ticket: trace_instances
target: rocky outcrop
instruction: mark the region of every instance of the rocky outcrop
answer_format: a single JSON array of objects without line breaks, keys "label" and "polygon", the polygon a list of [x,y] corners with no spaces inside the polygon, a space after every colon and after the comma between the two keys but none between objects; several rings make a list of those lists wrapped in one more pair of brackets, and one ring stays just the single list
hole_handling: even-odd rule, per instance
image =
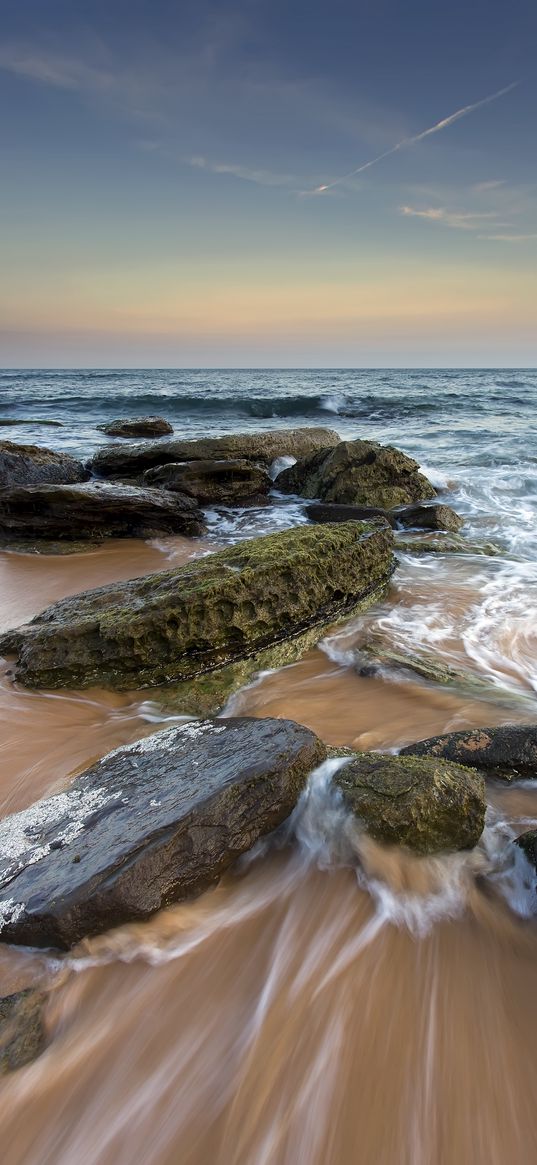
[{"label": "rocky outcrop", "polygon": [[400,506],[395,509],[383,509],[377,506],[360,506],[329,503],[313,503],[305,507],[305,513],[310,520],[318,522],[336,522],[354,520],[366,520],[373,517],[382,517],[395,529],[400,527],[414,529],[457,531],[463,526],[463,520],[451,507],[439,504],[427,505],[416,504],[405,506]]},{"label": "rocky outcrop", "polygon": [[350,523],[338,526],[302,527],[244,542],[172,570],[100,588],[56,603],[23,628],[0,637],[0,651],[18,654],[17,677],[29,686],[57,688],[102,685],[124,689],[190,680],[317,628],[319,638],[326,626],[383,594],[393,568],[391,531],[385,526]]},{"label": "rocky outcrop", "polygon": [[265,500],[272,485],[271,478],[266,471],[243,459],[222,461],[216,460],[166,464],[146,471],[143,480],[150,486],[162,487],[167,490],[180,492],[194,497],[200,503],[208,505],[217,504],[234,505],[257,504]]},{"label": "rocky outcrop", "polygon": [[0,999],[0,1075],[13,1071],[28,1064],[38,1057],[45,1048],[46,1036],[43,1019],[43,1011],[45,1000],[45,994],[30,988]]},{"label": "rocky outcrop", "polygon": [[121,438],[152,437],[158,438],[173,433],[173,426],[163,418],[156,416],[139,417],[122,419],[117,419],[96,427],[108,436]]},{"label": "rocky outcrop", "polygon": [[57,484],[70,484],[86,481],[90,475],[81,463],[67,454],[54,452],[45,448],[29,445],[22,445],[7,441],[0,441],[0,489],[10,488],[18,486],[52,483]]},{"label": "rocky outcrop", "polygon": [[146,918],[164,905],[199,893],[210,885],[261,836],[283,823],[292,810],[311,770],[325,758],[324,744],[306,727],[282,719],[240,719],[196,721],[163,730],[130,746],[116,750],[73,781],[70,788],[0,822],[0,941],[35,946],[68,948],[82,938],[132,920]]},{"label": "rocky outcrop", "polygon": [[486,805],[483,779],[480,774],[456,764],[434,758],[397,757],[375,754],[361,754],[337,771],[333,779],[342,792],[344,802],[373,838],[384,843],[402,845],[421,854],[471,848],[477,843],[484,827]]},{"label": "rocky outcrop", "polygon": [[537,778],[537,725],[505,725],[498,727],[488,727],[451,733],[426,739],[403,748],[400,755],[428,756],[441,758],[478,769],[489,776],[510,782],[520,778]]},{"label": "rocky outcrop", "polygon": [[420,473],[417,462],[397,449],[370,441],[357,440],[341,442],[333,449],[325,449],[302,458],[293,466],[283,471],[276,479],[275,487],[283,492],[298,494],[302,497],[340,504],[375,506],[385,509],[435,497],[436,492],[430,482]]},{"label": "rocky outcrop", "polygon": [[203,515],[192,498],[152,489],[139,489],[123,485],[92,482],[78,485],[57,485],[23,486],[0,492],[0,539],[8,543],[14,540],[59,540],[100,539],[106,537],[130,537],[149,538],[157,535],[178,533],[195,536],[204,531]]},{"label": "rocky outcrop", "polygon": [[97,452],[91,462],[91,467],[96,475],[107,478],[137,475],[148,469],[165,464],[197,460],[231,460],[242,459],[269,466],[274,459],[283,456],[304,457],[316,450],[335,446],[339,441],[339,435],[330,429],[311,427],[288,430],[276,430],[264,432],[237,434],[221,437],[186,440],[175,439],[152,442],[142,445],[105,447]]}]

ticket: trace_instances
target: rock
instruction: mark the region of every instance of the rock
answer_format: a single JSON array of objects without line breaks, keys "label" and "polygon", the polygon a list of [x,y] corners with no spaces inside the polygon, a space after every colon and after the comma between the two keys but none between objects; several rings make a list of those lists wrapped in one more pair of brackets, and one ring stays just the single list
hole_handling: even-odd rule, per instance
[{"label": "rock", "polygon": [[484,827],[486,806],[483,779],[480,774],[456,764],[432,758],[397,757],[377,754],[362,754],[337,771],[333,779],[342,791],[345,804],[360,820],[369,834],[378,841],[405,846],[421,854],[471,848],[477,843]]},{"label": "rock", "polygon": [[533,829],[524,833],[515,839],[515,843],[523,852],[528,862],[537,870],[537,830]]},{"label": "rock", "polygon": [[224,720],[195,721],[165,729],[128,747],[117,749],[73,781],[67,790],[0,821],[0,941],[24,945],[67,948],[85,937],[132,920],[143,919],[169,903],[198,894],[216,881],[238,856],[288,818],[311,770],[325,758],[325,746],[309,729],[287,720],[239,718]]},{"label": "rock", "polygon": [[360,676],[381,676],[389,679],[394,677],[390,673],[403,671],[411,673],[429,682],[452,688],[475,699],[492,701],[503,706],[520,708],[524,704],[535,708],[535,698],[533,694],[500,687],[485,677],[463,669],[452,668],[434,656],[424,652],[419,655],[401,650],[396,650],[372,644],[366,644],[359,648],[355,669]]},{"label": "rock", "polygon": [[108,436],[121,438],[152,437],[158,438],[173,433],[173,426],[163,418],[156,416],[146,416],[124,419],[117,419],[96,427]]},{"label": "rock", "polygon": [[204,531],[203,515],[192,498],[152,489],[139,489],[127,486],[92,482],[73,486],[59,485],[23,486],[0,492],[0,539],[8,542],[12,539],[62,540],[97,539],[104,537],[131,537],[148,538],[157,535],[178,533],[196,536]]},{"label": "rock", "polygon": [[404,537],[396,536],[395,548],[402,553],[422,554],[427,553],[443,553],[486,556],[493,557],[502,555],[503,551],[496,545],[492,543],[477,543],[455,534],[447,536],[438,533],[435,537],[417,535]]},{"label": "rock", "polygon": [[392,446],[384,446],[372,441],[356,440],[341,442],[333,449],[322,449],[298,460],[295,465],[283,471],[276,479],[275,487],[286,493],[295,493],[307,498],[340,504],[366,505],[390,509],[397,506],[437,496],[432,484],[419,471],[417,462]]},{"label": "rock", "polygon": [[34,418],[0,418],[0,426],[5,427],[11,427],[23,425],[56,427],[63,427],[63,423],[57,420],[52,419]]},{"label": "rock", "polygon": [[402,749],[400,755],[433,756],[477,768],[489,776],[510,782],[520,778],[537,778],[537,725],[505,725],[498,727],[488,727],[446,734],[417,742]]},{"label": "rock", "polygon": [[393,511],[383,509],[377,506],[340,505],[332,503],[320,503],[316,502],[305,506],[304,511],[310,521],[321,523],[335,523],[360,520],[369,520],[373,518],[382,518],[394,529],[398,523]]},{"label": "rock", "polygon": [[244,542],[168,571],[104,587],[59,601],[22,628],[0,637],[0,651],[19,654],[17,677],[30,686],[56,688],[101,685],[124,689],[191,680],[317,628],[319,639],[328,625],[349,615],[358,605],[367,606],[384,592],[393,569],[391,532],[388,528],[352,523],[338,526],[300,527]]},{"label": "rock", "polygon": [[258,504],[266,499],[268,493],[272,486],[271,478],[266,471],[243,459],[222,461],[218,460],[184,462],[167,464],[144,472],[144,480],[148,485],[188,494],[203,504],[222,504],[231,505]]},{"label": "rock", "polygon": [[11,488],[15,486],[33,485],[49,483],[60,484],[72,484],[86,481],[90,475],[80,462],[67,454],[54,452],[45,448],[29,445],[22,445],[7,441],[0,441],[0,489]]},{"label": "rock", "polygon": [[405,528],[410,528],[457,533],[464,524],[464,520],[448,505],[437,503],[430,505],[417,504],[409,506],[399,507],[392,512],[395,519]]},{"label": "rock", "polygon": [[311,427],[289,430],[277,430],[194,440],[176,439],[129,446],[112,446],[99,450],[92,459],[91,468],[99,476],[106,478],[137,475],[147,469],[165,464],[199,460],[231,460],[242,459],[269,466],[276,457],[287,455],[301,458],[316,450],[335,446],[339,441],[339,435],[330,429]]},{"label": "rock", "polygon": [[463,524],[463,520],[449,506],[437,504],[431,505],[416,504],[389,509],[373,506],[340,505],[332,503],[313,503],[305,508],[305,513],[310,520],[318,522],[333,522],[368,519],[374,517],[382,517],[394,528],[400,526],[411,528],[421,528],[435,530],[459,530]]},{"label": "rock", "polygon": [[45,1048],[46,1036],[43,1020],[44,994],[33,989],[28,989],[0,999],[0,1075],[22,1067],[36,1059]]}]

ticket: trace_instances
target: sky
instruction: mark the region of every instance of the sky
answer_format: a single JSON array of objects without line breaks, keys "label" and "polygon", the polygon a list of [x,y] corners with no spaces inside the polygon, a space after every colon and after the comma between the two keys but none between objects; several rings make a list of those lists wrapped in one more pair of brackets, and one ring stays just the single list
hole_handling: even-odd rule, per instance
[{"label": "sky", "polygon": [[91,0],[0,0],[0,364],[4,367],[255,367],[537,366],[537,7],[534,0],[330,0],[219,0]]}]

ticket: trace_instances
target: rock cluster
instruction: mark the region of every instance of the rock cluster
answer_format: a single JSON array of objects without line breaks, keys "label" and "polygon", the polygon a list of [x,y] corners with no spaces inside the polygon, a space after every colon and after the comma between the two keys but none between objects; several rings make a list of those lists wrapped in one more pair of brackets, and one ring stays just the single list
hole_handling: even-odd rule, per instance
[{"label": "rock cluster", "polygon": [[276,488],[286,493],[297,494],[306,498],[341,504],[373,506],[389,509],[437,496],[436,491],[426,477],[420,473],[417,462],[392,446],[383,446],[374,441],[356,440],[340,442],[332,449],[322,449],[299,459],[296,464],[285,470],[276,478]]}]

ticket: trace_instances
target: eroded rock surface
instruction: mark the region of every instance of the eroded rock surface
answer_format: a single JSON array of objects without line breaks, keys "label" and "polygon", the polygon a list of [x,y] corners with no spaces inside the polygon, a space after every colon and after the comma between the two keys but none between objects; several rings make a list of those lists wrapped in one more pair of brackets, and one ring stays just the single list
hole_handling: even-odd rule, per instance
[{"label": "eroded rock surface", "polygon": [[68,484],[86,481],[90,475],[81,463],[67,454],[54,452],[46,448],[30,445],[22,445],[7,441],[0,441],[0,490],[17,486],[34,485],[50,483],[57,484]]},{"label": "eroded rock surface", "polygon": [[120,445],[103,448],[96,453],[91,462],[92,470],[100,477],[116,477],[137,475],[150,468],[166,464],[197,460],[231,460],[242,459],[269,466],[276,458],[283,456],[304,457],[316,450],[335,446],[339,441],[339,435],[332,430],[318,427],[305,427],[295,429],[239,434],[194,440],[173,439],[150,442],[143,445],[124,446]]},{"label": "eroded rock surface", "polygon": [[70,788],[0,822],[0,940],[11,943],[68,948],[86,935],[94,934],[130,920],[143,919],[166,904],[197,894],[215,882],[237,857],[288,818],[311,770],[327,755],[323,743],[308,729],[285,719],[240,719],[196,721],[163,730],[128,747],[117,749],[73,781]]},{"label": "eroded rock surface", "polygon": [[477,843],[484,827],[486,805],[483,779],[480,774],[456,764],[430,757],[398,757],[364,753],[337,771],[333,779],[341,790],[345,802],[373,838],[384,843],[403,845],[421,854],[471,848]]},{"label": "eroded rock surface", "polygon": [[162,417],[154,416],[144,416],[131,418],[117,419],[97,427],[108,436],[125,438],[142,437],[161,437],[173,433],[173,426]]},{"label": "eroded rock surface", "polygon": [[282,472],[276,479],[275,488],[287,493],[294,493],[307,498],[340,504],[365,505],[386,509],[437,496],[434,488],[424,475],[420,474],[417,462],[392,446],[384,446],[372,441],[356,440],[341,442],[333,449],[319,451],[298,460],[296,464]]},{"label": "eroded rock surface", "polygon": [[18,654],[17,677],[29,686],[57,688],[102,685],[126,689],[189,680],[319,627],[319,638],[326,626],[383,594],[393,568],[392,533],[388,526],[349,523],[337,526],[303,527],[244,542],[171,570],[103,587],[55,603],[24,627],[0,637],[0,652]]},{"label": "eroded rock surface", "polygon": [[111,485],[96,481],[74,485],[52,485],[22,486],[0,492],[0,539],[6,542],[17,540],[59,540],[100,539],[104,537],[134,537],[147,538],[157,535],[178,533],[194,536],[201,534],[205,529],[203,515],[192,498],[148,488],[142,489],[117,484]]},{"label": "eroded rock surface", "polygon": [[214,460],[167,464],[146,471],[143,478],[148,485],[188,494],[203,504],[211,504],[242,505],[250,503],[255,504],[265,499],[272,486],[271,478],[266,471],[243,459],[227,460]]},{"label": "eroded rock surface", "polygon": [[506,725],[498,727],[487,727],[457,732],[429,738],[403,748],[400,755],[430,756],[442,758],[481,770],[488,776],[510,781],[520,778],[537,778],[537,725]]}]

